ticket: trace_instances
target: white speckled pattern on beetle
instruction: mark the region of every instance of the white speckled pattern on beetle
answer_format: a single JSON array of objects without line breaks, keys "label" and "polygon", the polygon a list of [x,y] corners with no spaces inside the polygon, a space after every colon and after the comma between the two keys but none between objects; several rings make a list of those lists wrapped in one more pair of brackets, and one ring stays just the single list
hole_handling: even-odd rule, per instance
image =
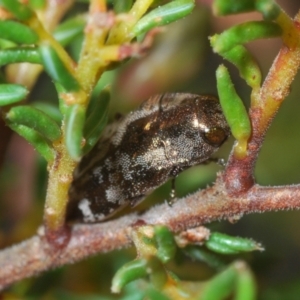
[{"label": "white speckled pattern on beetle", "polygon": [[103,135],[92,151],[82,159],[74,175],[74,180],[69,192],[69,202],[67,212],[67,220],[77,219],[86,222],[99,222],[114,214],[117,210],[129,204],[134,205],[141,201],[151,192],[170,178],[175,177],[182,171],[191,166],[203,163],[208,160],[230,135],[230,131],[217,99],[211,96],[207,96],[181,93],[156,95],[142,103],[140,107],[123,118],[108,126]]}]

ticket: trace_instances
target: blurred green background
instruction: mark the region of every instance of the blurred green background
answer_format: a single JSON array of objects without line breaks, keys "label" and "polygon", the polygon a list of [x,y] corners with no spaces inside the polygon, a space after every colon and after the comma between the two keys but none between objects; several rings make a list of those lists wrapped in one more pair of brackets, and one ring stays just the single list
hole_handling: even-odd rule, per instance
[{"label": "blurred green background", "polygon": [[[189,92],[200,94],[216,94],[215,70],[220,63],[224,63],[221,58],[210,51],[207,38],[209,34],[220,32],[234,24],[261,17],[255,13],[218,18],[212,16],[209,7],[201,6],[211,1],[198,1],[200,7],[198,12],[182,21],[185,25],[172,24],[156,41],[156,46],[149,56],[127,62],[115,72],[108,72],[98,85],[98,89],[111,82],[113,87],[113,97],[111,105],[111,120],[117,111],[124,114],[136,106],[149,94],[159,91]],[[207,225],[211,229],[233,235],[252,238],[264,244],[265,251],[242,256],[250,265],[255,274],[259,292],[259,299],[300,299],[300,229],[299,225],[300,215],[298,211],[282,211],[269,213],[246,215],[234,225],[226,221]],[[0,246],[3,248],[33,235],[41,223],[46,183],[45,162],[37,156],[30,146],[19,137],[14,136],[11,141],[5,162],[0,173],[0,209]],[[36,278],[25,280],[13,286],[6,296],[14,294],[19,295],[21,299],[105,299],[96,295],[108,295],[113,274],[124,263],[135,257],[134,248],[97,256],[76,264],[45,273]],[[300,140],[299,133],[300,124],[299,111],[300,78],[298,75],[292,86],[291,93],[282,106],[268,132],[256,166],[255,175],[258,183],[262,185],[278,185],[295,184],[300,182]],[[180,197],[206,186],[214,181],[217,172],[222,167],[213,164],[191,168],[181,174],[176,182],[176,194]],[[188,280],[207,280],[215,271],[203,263],[192,261],[184,255],[179,255],[178,261],[170,266],[180,278]],[[251,43],[249,47],[258,61],[265,76],[281,45],[279,38]],[[41,100],[56,103],[57,99],[56,93],[50,80],[46,75],[42,75],[31,95],[31,101]],[[141,210],[167,199],[170,191],[170,183],[166,183],[135,209]],[[235,68],[224,62],[229,68],[237,90],[248,107],[250,90],[240,78]],[[277,1],[290,16],[294,15],[300,7],[299,0]],[[68,49],[75,60],[77,58],[82,39],[78,38]],[[232,138],[222,148],[216,156],[226,159],[232,145]],[[78,3],[69,14],[74,15],[87,9],[87,3]],[[231,261],[237,257],[233,256],[225,259]]]}]

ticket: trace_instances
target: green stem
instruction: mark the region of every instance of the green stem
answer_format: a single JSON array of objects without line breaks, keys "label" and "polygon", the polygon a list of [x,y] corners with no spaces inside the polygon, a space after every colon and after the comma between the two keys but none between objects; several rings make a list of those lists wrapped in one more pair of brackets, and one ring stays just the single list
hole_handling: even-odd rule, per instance
[{"label": "green stem", "polygon": [[61,139],[53,145],[56,152],[56,156],[54,162],[49,165],[49,173],[47,193],[45,207],[44,219],[46,231],[46,235],[49,236],[56,232],[60,232],[64,226],[65,218],[65,212],[68,199],[68,191],[73,178],[73,172],[76,165],[76,162],[70,158],[65,146],[65,141]]}]

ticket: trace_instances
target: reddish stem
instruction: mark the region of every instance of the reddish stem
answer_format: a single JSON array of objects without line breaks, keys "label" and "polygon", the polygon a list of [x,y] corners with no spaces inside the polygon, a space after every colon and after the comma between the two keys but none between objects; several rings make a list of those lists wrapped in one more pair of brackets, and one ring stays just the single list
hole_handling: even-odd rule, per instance
[{"label": "reddish stem", "polygon": [[268,74],[259,92],[253,91],[251,107],[249,112],[252,128],[252,134],[248,142],[248,147],[247,156],[241,159],[235,156],[233,151],[230,156],[228,162],[223,178],[228,193],[233,196],[238,196],[249,190],[255,184],[253,172],[257,157],[260,150],[267,130],[281,105],[290,92],[290,87],[300,67],[300,29],[297,25],[300,18],[300,12],[295,16],[294,24],[283,12],[278,20],[282,26],[289,25],[288,30],[284,32],[283,39],[289,46],[283,45]]},{"label": "reddish stem", "polygon": [[0,289],[22,279],[38,274],[51,268],[73,263],[96,253],[109,251],[132,245],[128,233],[139,224],[162,224],[168,226],[172,231],[177,232],[201,225],[215,220],[237,218],[246,213],[273,211],[285,209],[300,209],[300,185],[277,187],[262,187],[255,185],[240,197],[236,198],[230,197],[224,190],[224,182],[220,178],[213,187],[198,192],[186,198],[179,200],[170,208],[167,203],[154,207],[143,215],[139,216],[135,214],[128,215],[121,218],[104,223],[91,225],[75,225],[72,229],[71,239],[67,246],[56,252],[51,251],[43,235],[37,235],[17,245],[0,252]]}]

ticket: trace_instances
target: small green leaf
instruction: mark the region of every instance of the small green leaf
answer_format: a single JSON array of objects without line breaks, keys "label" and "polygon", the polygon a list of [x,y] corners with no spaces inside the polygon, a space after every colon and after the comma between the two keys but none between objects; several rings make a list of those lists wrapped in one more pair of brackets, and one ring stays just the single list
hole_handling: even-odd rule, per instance
[{"label": "small green leaf", "polygon": [[85,108],[79,104],[75,104],[70,107],[69,110],[67,117],[66,126],[66,145],[69,153],[71,157],[75,160],[79,160],[82,154],[83,132],[83,128],[85,120]]},{"label": "small green leaf", "polygon": [[13,48],[0,50],[0,66],[1,66],[12,63],[25,62],[33,63],[37,64],[41,64],[41,61],[39,53],[37,49],[32,47],[24,47],[20,48]]},{"label": "small green leaf", "polygon": [[132,30],[132,33],[136,36],[144,33],[155,27],[165,25],[172,22],[177,20],[191,13],[195,5],[194,0],[176,0],[166,4],[158,7],[154,9],[149,13],[139,20]]},{"label": "small green leaf", "polygon": [[216,269],[224,268],[225,267],[225,263],[216,255],[212,253],[197,246],[198,247],[193,246],[189,246],[185,248],[184,247],[184,252],[189,256],[195,260],[201,261],[206,263],[209,266]]},{"label": "small green leaf", "polygon": [[54,33],[54,37],[60,44],[64,46],[68,45],[71,41],[82,33],[86,22],[85,18],[82,16],[77,16],[77,17],[70,19],[61,24],[55,29]]},{"label": "small green leaf", "polygon": [[53,161],[55,155],[53,150],[49,145],[47,141],[37,132],[33,129],[23,125],[17,124],[8,124],[11,129],[16,132],[26,140],[39,152],[41,156],[43,156],[48,162]]},{"label": "small green leaf", "polygon": [[13,48],[17,46],[17,44],[11,41],[5,39],[1,39],[0,37],[0,49],[2,49]]},{"label": "small green leaf", "polygon": [[225,0],[227,1],[221,0],[215,0],[213,3],[213,11],[216,16],[224,16],[226,15],[239,13],[252,11],[255,10],[255,1],[253,0],[238,0],[240,1],[232,0]]},{"label": "small green leaf", "polygon": [[227,254],[230,254],[240,252],[247,252],[257,250],[262,250],[262,249],[261,245],[254,241],[250,239],[242,238],[238,237],[234,237],[216,232],[211,234],[209,239],[205,244],[208,248],[217,252],[224,253],[227,251],[232,252]]},{"label": "small green leaf", "polygon": [[148,298],[146,299],[153,300],[172,300],[161,292],[152,288],[148,288],[150,289],[147,289],[145,296]]},{"label": "small green leaf", "polygon": [[234,26],[219,35],[215,35],[210,38],[212,47],[214,52],[221,54],[231,49],[237,45],[247,43],[254,40],[266,38],[276,37],[281,35],[282,31],[281,27],[277,24],[272,22],[266,21],[251,21]]},{"label": "small green leaf", "polygon": [[161,290],[165,284],[167,282],[168,278],[166,271],[162,263],[158,258],[152,256],[148,258],[147,259],[147,271],[150,277],[150,280],[152,284],[156,289]]},{"label": "small green leaf", "polygon": [[220,65],[217,70],[216,74],[217,80],[217,87],[221,105],[226,119],[230,127],[232,133],[238,142],[237,149],[237,153],[241,158],[246,154],[247,146],[247,142],[251,134],[251,125],[250,120],[245,107],[242,101],[236,92],[227,69],[224,65]]},{"label": "small green leaf", "polygon": [[1,4],[17,18],[22,21],[25,21],[29,19],[32,15],[33,14],[29,7],[26,5],[17,0],[1,0]]},{"label": "small green leaf", "polygon": [[256,10],[257,10],[263,14],[265,20],[272,20],[276,19],[279,15],[281,10],[277,3],[273,0],[256,0],[255,2],[254,0]]},{"label": "small green leaf", "polygon": [[77,91],[79,88],[79,84],[77,81],[69,71],[60,58],[56,52],[50,45],[44,44],[40,46],[39,50],[41,57],[41,59],[45,69],[52,79],[60,84],[68,91]]},{"label": "small green leaf", "polygon": [[56,122],[46,114],[39,110],[33,107],[29,106],[16,106],[12,107],[6,115],[6,119],[8,119],[12,124],[23,125],[28,127],[34,130],[44,137],[51,141],[55,141],[55,140],[59,139],[61,134],[60,129]]},{"label": "small green leaf", "polygon": [[201,300],[216,300],[227,299],[226,297],[230,295],[233,290],[237,275],[237,273],[234,267],[233,266],[229,266],[228,268],[218,274],[213,278],[207,282],[205,287],[201,296]]},{"label": "small green leaf", "polygon": [[146,299],[153,300],[172,300],[172,299],[168,297],[161,292],[152,288],[148,288],[146,291],[145,296],[148,298]]},{"label": "small green leaf", "polygon": [[154,228],[156,243],[157,241],[157,257],[164,263],[168,262],[168,261],[174,257],[177,249],[177,246],[175,242],[174,237],[171,231],[165,226],[155,226]]},{"label": "small green leaf", "polygon": [[229,255],[237,254],[240,252],[236,250],[235,250],[230,247],[226,245],[221,244],[213,240],[209,241],[208,240],[205,244],[208,249],[212,251],[220,254]]},{"label": "small green leaf", "polygon": [[260,69],[257,63],[253,57],[245,47],[241,45],[237,45],[230,50],[226,52],[222,53],[222,56],[229,61],[235,65],[238,69],[240,73],[240,75],[247,83],[250,87],[255,88],[259,88],[261,83],[261,77],[262,77]]},{"label": "small green leaf", "polygon": [[49,103],[41,102],[36,102],[32,103],[32,106],[43,112],[52,118],[57,124],[61,124],[63,117],[61,113],[57,107]]},{"label": "small green leaf", "polygon": [[215,15],[219,16],[223,16],[227,15],[253,11],[257,10],[257,11],[261,12],[266,20],[273,20],[279,16],[280,10],[279,6],[272,0],[238,0],[240,1],[232,0],[215,0],[213,3],[213,11]]},{"label": "small green leaf", "polygon": [[236,285],[236,291],[235,300],[253,300],[257,299],[256,294],[256,286],[254,278],[252,273],[248,266],[243,262],[242,261],[238,261],[234,264],[238,272],[237,280]]},{"label": "small green leaf", "polygon": [[108,116],[106,113],[100,120],[100,121],[97,127],[95,127],[95,129],[86,139],[86,143],[83,149],[83,154],[85,154],[89,152],[94,146],[98,141],[108,121]]},{"label": "small green leaf", "polygon": [[115,13],[122,13],[127,12],[131,9],[133,2],[133,0],[115,0],[114,3],[114,9]]},{"label": "small green leaf", "polygon": [[46,5],[46,0],[29,0],[30,6],[34,9],[41,9],[45,7]]},{"label": "small green leaf", "polygon": [[6,39],[14,42],[20,44],[33,44],[37,42],[38,40],[38,36],[32,29],[25,25],[21,23],[15,21],[9,20],[3,20],[5,21],[0,20],[0,36],[2,39]]},{"label": "small green leaf", "polygon": [[28,92],[28,91],[24,86],[16,84],[0,84],[0,106],[10,105],[14,103],[18,102],[22,100],[27,96]]},{"label": "small green leaf", "polygon": [[147,266],[148,264],[146,259],[136,259],[126,264],[117,271],[113,278],[112,285],[111,289],[113,293],[119,293],[125,285],[134,280],[138,279],[143,278],[148,275],[148,271]]},{"label": "small green leaf", "polygon": [[90,103],[92,105],[87,109],[90,113],[87,118],[84,128],[84,136],[86,140],[86,144],[84,147],[83,152],[86,154],[98,141],[101,134],[107,123],[108,117],[108,106],[110,98],[110,92],[109,88],[104,88],[101,92],[98,99],[96,99]]}]

